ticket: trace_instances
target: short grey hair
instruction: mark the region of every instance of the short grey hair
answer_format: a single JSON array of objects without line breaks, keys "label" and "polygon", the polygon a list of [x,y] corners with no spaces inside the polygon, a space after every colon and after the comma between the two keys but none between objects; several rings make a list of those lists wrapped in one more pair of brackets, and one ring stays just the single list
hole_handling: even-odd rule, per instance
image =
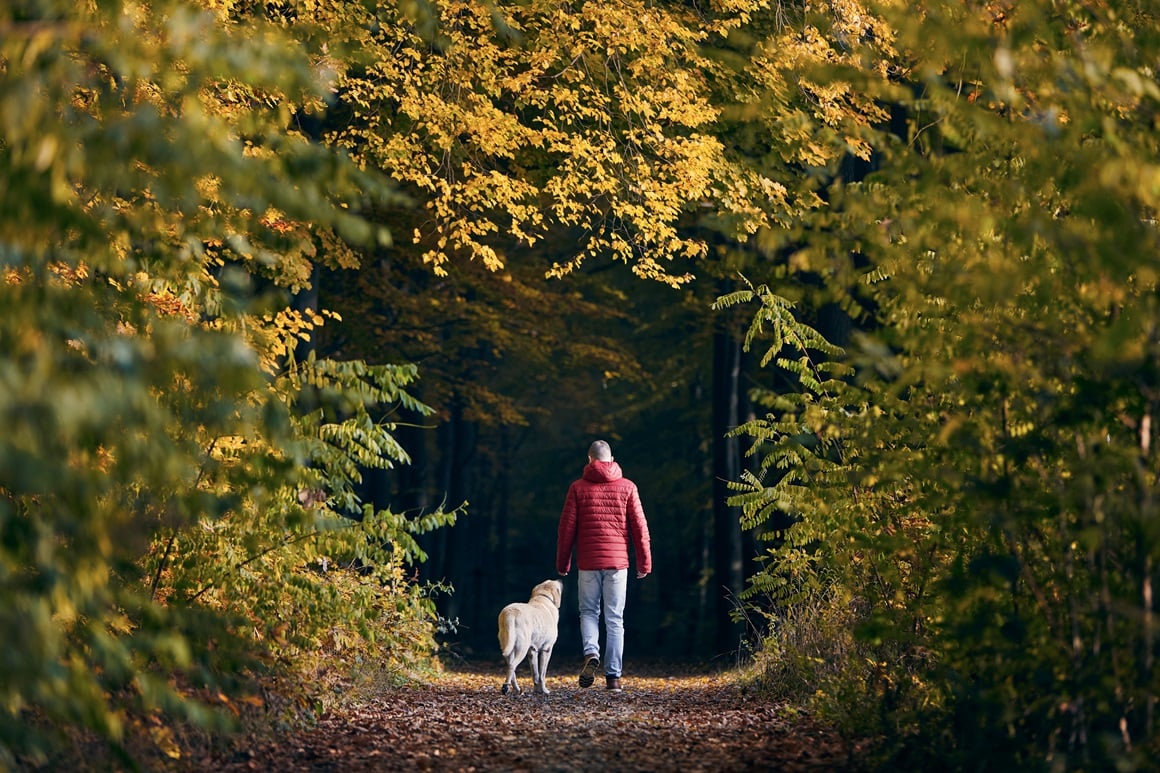
[{"label": "short grey hair", "polygon": [[596,440],[591,445],[588,451],[588,455],[591,459],[599,461],[613,461],[613,456],[609,444],[603,440]]}]

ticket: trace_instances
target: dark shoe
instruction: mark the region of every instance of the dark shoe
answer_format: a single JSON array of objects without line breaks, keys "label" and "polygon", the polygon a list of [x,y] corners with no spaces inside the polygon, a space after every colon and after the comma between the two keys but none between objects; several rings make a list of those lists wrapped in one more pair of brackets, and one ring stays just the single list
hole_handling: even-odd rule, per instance
[{"label": "dark shoe", "polygon": [[599,666],[599,658],[595,655],[586,655],[582,668],[579,675],[579,684],[581,688],[588,688],[594,683],[597,670]]},{"label": "dark shoe", "polygon": [[619,677],[610,676],[606,676],[606,689],[611,691],[622,692],[621,682]]}]

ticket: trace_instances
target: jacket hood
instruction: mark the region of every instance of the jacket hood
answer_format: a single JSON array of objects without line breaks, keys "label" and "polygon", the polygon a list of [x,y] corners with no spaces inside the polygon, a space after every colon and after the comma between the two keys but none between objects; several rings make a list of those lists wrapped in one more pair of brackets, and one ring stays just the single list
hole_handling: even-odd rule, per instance
[{"label": "jacket hood", "polygon": [[614,461],[601,461],[595,460],[588,463],[584,469],[583,476],[584,480],[595,483],[604,483],[613,481],[623,478],[623,473],[618,463]]}]

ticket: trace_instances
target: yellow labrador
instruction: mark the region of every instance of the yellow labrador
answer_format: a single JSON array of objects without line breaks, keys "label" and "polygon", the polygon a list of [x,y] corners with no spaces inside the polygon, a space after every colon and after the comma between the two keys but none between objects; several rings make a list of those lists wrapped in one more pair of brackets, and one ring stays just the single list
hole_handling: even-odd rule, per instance
[{"label": "yellow labrador", "polygon": [[498,619],[498,635],[500,647],[508,667],[507,677],[500,692],[507,694],[510,688],[516,694],[521,692],[516,680],[516,669],[530,652],[534,688],[543,694],[547,694],[546,675],[548,664],[558,633],[559,610],[562,599],[563,584],[558,580],[547,580],[535,586],[528,603],[513,603],[506,606],[501,612]]}]

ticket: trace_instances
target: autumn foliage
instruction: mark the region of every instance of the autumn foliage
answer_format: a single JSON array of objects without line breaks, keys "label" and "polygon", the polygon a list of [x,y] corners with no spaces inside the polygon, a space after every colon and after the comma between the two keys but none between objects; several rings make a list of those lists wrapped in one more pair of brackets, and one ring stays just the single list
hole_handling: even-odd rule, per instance
[{"label": "autumn foliage", "polygon": [[[438,666],[439,634],[454,628],[435,601],[456,589],[419,579],[429,556],[442,567],[471,552],[503,578],[516,542],[535,555],[557,482],[494,473],[514,457],[539,465],[581,435],[631,425],[621,448],[652,464],[671,556],[693,557],[688,586],[645,590],[672,606],[653,618],[666,638],[704,638],[706,598],[726,586],[723,538],[705,520],[725,512],[757,548],[736,617],[747,621],[755,684],[859,740],[863,765],[1139,769],[1157,756],[1157,472],[1160,93],[1155,70],[1160,30],[1147,2],[857,2],[404,2],[181,0],[66,4],[31,0],[0,7],[0,628],[10,633],[0,665],[0,766],[51,763],[95,739],[123,757],[180,758],[196,733],[297,721],[333,707],[338,685],[382,686]],[[469,503],[479,492],[497,514],[499,542],[479,538]],[[736,471],[714,503],[712,449],[727,440]],[[763,751],[778,716],[731,714]],[[736,421],[707,433],[709,402],[729,399]],[[702,397],[725,369],[741,391]]]}]

